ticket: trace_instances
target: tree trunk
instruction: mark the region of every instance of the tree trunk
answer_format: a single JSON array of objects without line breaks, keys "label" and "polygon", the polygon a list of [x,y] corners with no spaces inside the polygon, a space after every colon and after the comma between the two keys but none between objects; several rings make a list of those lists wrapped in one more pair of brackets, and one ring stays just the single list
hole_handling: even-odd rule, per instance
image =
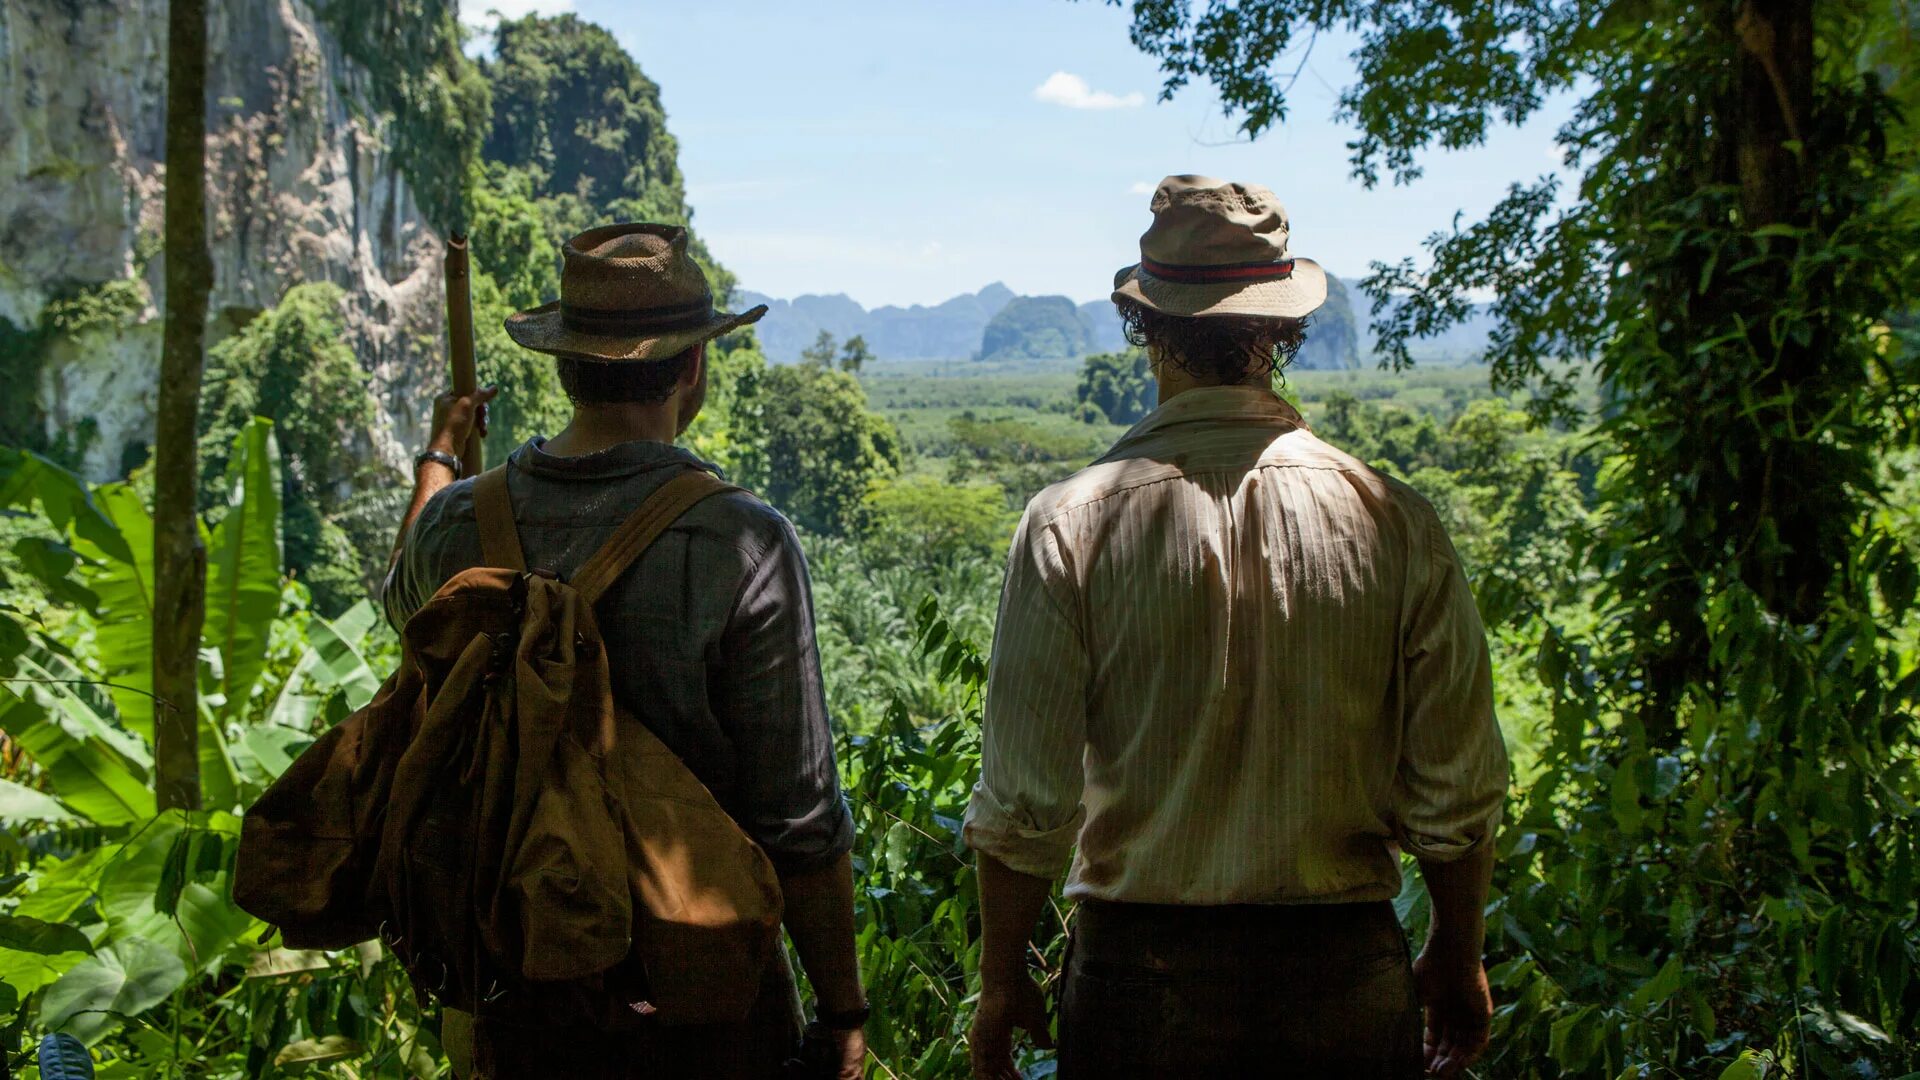
[{"label": "tree trunk", "polygon": [[[1798,436],[1773,434],[1764,457],[1728,489],[1730,519],[1756,538],[1772,533],[1778,544],[1749,543],[1737,571],[1770,610],[1797,623],[1812,623],[1820,617],[1840,561],[1846,557],[1845,529],[1835,530],[1835,521],[1850,521],[1853,500],[1827,466],[1828,447],[1820,436],[1834,405],[1829,389],[1848,380],[1828,378],[1829,334],[1846,329],[1824,324],[1822,294],[1833,285],[1829,274],[1812,275],[1809,309],[1795,312],[1796,321],[1819,328],[1809,341],[1771,339],[1777,322],[1766,312],[1751,312],[1750,348],[1774,361],[1752,387],[1756,400],[1786,402],[1760,420],[1777,432],[1806,432]],[[1747,0],[1739,6],[1734,28],[1739,44],[1733,137],[1744,221],[1749,230],[1778,225],[1801,229],[1815,225],[1807,179],[1820,162],[1824,148],[1809,141],[1814,108],[1815,38],[1812,0]],[[1769,292],[1783,299],[1793,294],[1788,263],[1777,259],[1768,266]]]},{"label": "tree trunk", "polygon": [[155,716],[155,779],[158,807],[197,809],[200,804],[197,683],[198,652],[205,612],[206,552],[200,538],[197,517],[197,427],[207,305],[213,276],[205,226],[205,94],[207,53],[206,0],[171,0],[169,7],[164,247],[166,289],[163,344],[155,440],[155,582],[153,644],[153,687],[158,703]]}]

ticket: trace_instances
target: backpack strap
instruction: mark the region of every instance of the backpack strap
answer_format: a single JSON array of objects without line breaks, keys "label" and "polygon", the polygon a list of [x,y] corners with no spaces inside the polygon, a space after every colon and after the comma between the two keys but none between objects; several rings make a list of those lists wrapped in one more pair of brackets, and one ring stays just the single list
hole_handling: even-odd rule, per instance
[{"label": "backpack strap", "polygon": [[676,521],[696,504],[714,495],[745,490],[720,480],[703,469],[691,468],[670,479],[626,519],[609,539],[572,577],[571,585],[591,606],[633,561]]},{"label": "backpack strap", "polygon": [[507,482],[507,464],[503,464],[480,474],[474,483],[474,497],[484,565],[524,572],[527,567],[513,516]]}]

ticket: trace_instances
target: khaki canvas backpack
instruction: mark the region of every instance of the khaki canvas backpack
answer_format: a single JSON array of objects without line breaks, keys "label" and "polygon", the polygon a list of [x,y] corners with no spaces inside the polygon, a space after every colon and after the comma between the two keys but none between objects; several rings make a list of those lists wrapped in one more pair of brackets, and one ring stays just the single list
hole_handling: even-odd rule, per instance
[{"label": "khaki canvas backpack", "polygon": [[664,530],[700,500],[736,489],[697,469],[677,475],[641,506],[568,582],[526,566],[510,511],[504,467],[479,476],[474,494],[486,566],[456,574],[405,624],[402,664],[369,704],[318,738],[246,814],[233,885],[236,904],[279,928],[288,948],[342,948],[378,936],[404,961],[418,993],[474,1014],[593,1023],[613,1031],[646,1022],[701,1023],[736,1021],[747,1015],[776,944],[783,901],[770,862],[672,751],[615,703],[593,603]]}]

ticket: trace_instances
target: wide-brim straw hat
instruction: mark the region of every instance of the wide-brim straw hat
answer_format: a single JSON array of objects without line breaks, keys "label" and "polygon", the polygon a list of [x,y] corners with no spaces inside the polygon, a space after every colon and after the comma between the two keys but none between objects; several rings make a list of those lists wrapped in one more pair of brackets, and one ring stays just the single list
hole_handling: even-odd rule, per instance
[{"label": "wide-brim straw hat", "polygon": [[1327,298],[1326,272],[1316,263],[1288,251],[1289,219],[1272,191],[1264,187],[1190,175],[1165,177],[1152,196],[1153,223],[1140,240],[1141,261],[1116,273],[1112,300],[1134,302],[1166,315],[1198,317],[1237,315],[1301,318],[1318,308]]},{"label": "wide-brim straw hat", "polygon": [[716,310],[708,280],[687,251],[688,235],[683,227],[650,223],[626,223],[600,227],[580,233],[565,243],[560,299],[508,317],[504,326],[512,339],[525,348],[559,356],[606,362],[664,360],[761,318],[768,310],[764,304],[737,315]]}]

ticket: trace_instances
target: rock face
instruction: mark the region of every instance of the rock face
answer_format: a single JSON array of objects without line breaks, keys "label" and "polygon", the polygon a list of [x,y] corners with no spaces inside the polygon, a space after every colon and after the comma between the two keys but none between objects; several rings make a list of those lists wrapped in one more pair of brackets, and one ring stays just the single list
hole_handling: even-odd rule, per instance
[{"label": "rock face", "polygon": [[[401,438],[422,423],[423,387],[437,375],[442,324],[441,239],[421,216],[366,102],[367,74],[342,56],[305,0],[250,0],[210,5],[208,90],[208,221],[216,277],[209,307],[209,346],[273,303],[293,284],[329,280],[345,289],[349,334],[387,416],[377,430],[347,434],[356,449],[398,466],[406,460]],[[135,318],[51,338],[32,391],[50,437],[90,419],[97,427],[81,462],[96,480],[113,475],[150,439],[158,370],[163,274],[160,258],[163,190],[166,0],[0,0],[0,154],[0,316],[18,330],[37,326],[49,302],[121,278],[143,282],[148,303]]]}]

